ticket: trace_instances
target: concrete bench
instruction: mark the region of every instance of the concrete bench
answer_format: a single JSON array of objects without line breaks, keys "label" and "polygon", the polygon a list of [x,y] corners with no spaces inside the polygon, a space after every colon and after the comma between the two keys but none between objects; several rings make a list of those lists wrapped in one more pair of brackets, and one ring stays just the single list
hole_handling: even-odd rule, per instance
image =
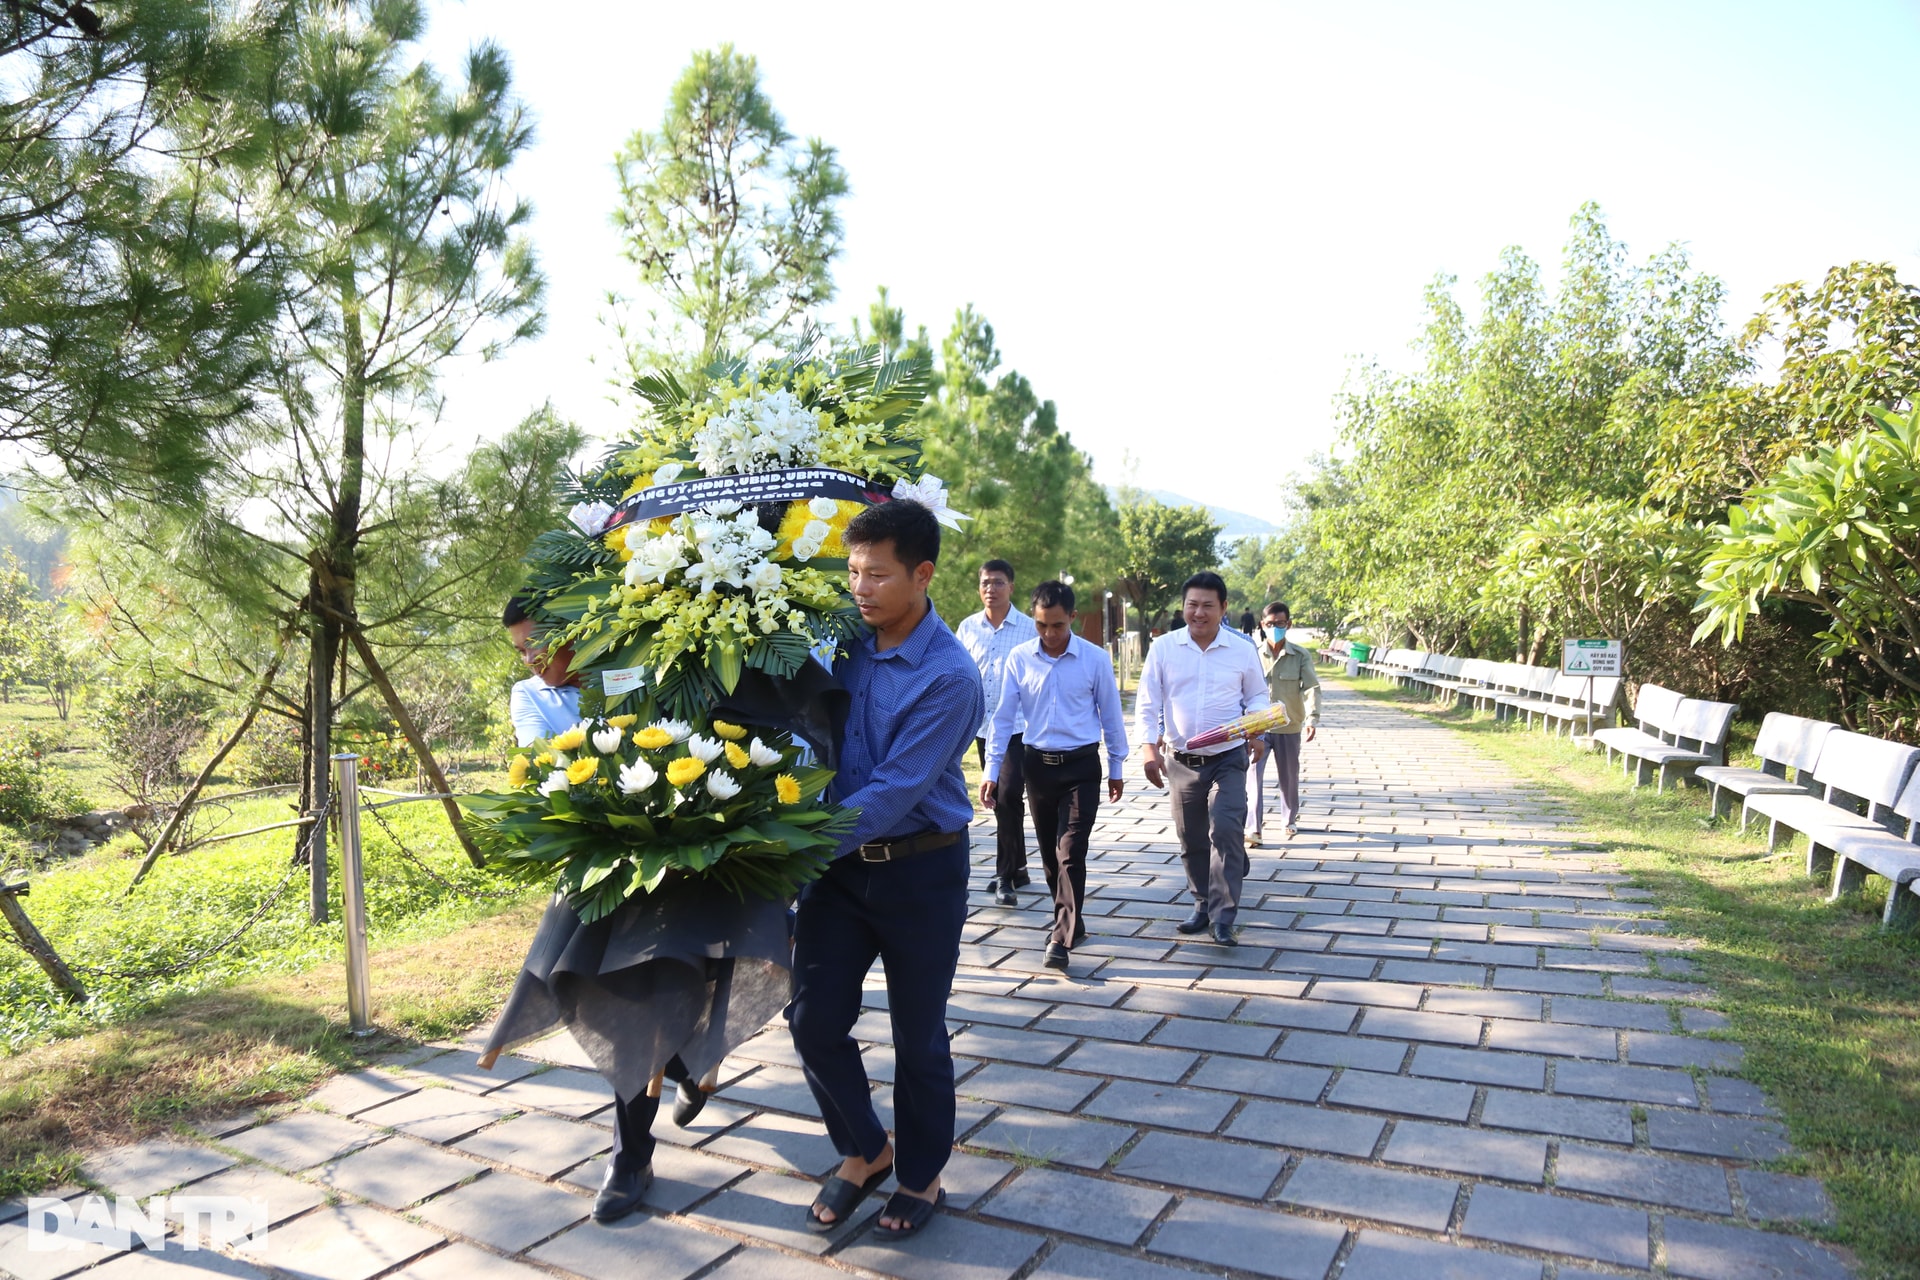
[{"label": "concrete bench", "polygon": [[[1621,681],[1615,677],[1601,677],[1590,680],[1586,676],[1557,674],[1545,697],[1527,699],[1511,704],[1512,713],[1525,715],[1527,726],[1531,728],[1536,715],[1548,729],[1557,730],[1562,723],[1570,737],[1579,725],[1583,732],[1591,731],[1599,721],[1612,716]],[[1591,683],[1592,703],[1588,701]]]},{"label": "concrete bench", "polygon": [[1489,690],[1499,664],[1487,659],[1465,659],[1458,662],[1457,669],[1450,678],[1437,681],[1435,686],[1444,701],[1456,705],[1464,699],[1477,696],[1480,692]]},{"label": "concrete bench", "polygon": [[1515,663],[1515,669],[1508,677],[1510,692],[1496,694],[1492,700],[1496,719],[1507,719],[1519,714],[1517,708],[1520,703],[1546,700],[1559,676],[1558,670]]},{"label": "concrete bench", "polygon": [[1422,687],[1442,696],[1465,664],[1465,659],[1437,653],[1428,653],[1420,667],[1408,672],[1406,679],[1408,685]]},{"label": "concrete bench", "polygon": [[1810,794],[1813,774],[1828,735],[1839,729],[1833,723],[1773,712],[1764,718],[1755,746],[1755,754],[1761,762],[1759,769],[1721,765],[1696,768],[1694,777],[1710,787],[1710,812],[1717,817],[1720,813],[1723,793],[1740,798],[1740,830],[1745,831],[1749,815],[1748,798],[1763,794]]},{"label": "concrete bench", "polygon": [[1883,909],[1883,926],[1910,926],[1920,921],[1920,833],[1920,768],[1915,769],[1891,808],[1892,815],[1906,820],[1906,838],[1875,830],[1837,831],[1833,846],[1835,859],[1829,901],[1859,889],[1869,873],[1880,875],[1890,882]]},{"label": "concrete bench", "polygon": [[1623,756],[1623,766],[1633,768],[1635,786],[1643,784],[1650,770],[1658,772],[1657,790],[1663,792],[1670,770],[1689,770],[1705,765],[1726,763],[1726,740],[1737,705],[1686,698],[1671,690],[1652,684],[1642,686],[1633,711],[1639,726],[1601,729],[1592,736],[1605,748],[1609,762],[1616,751]]},{"label": "concrete bench", "polygon": [[1396,680],[1408,667],[1414,651],[1397,648],[1383,650],[1376,650],[1371,661],[1362,665],[1362,671],[1380,678]]},{"label": "concrete bench", "polygon": [[1503,695],[1516,695],[1519,691],[1519,674],[1527,669],[1521,664],[1509,662],[1493,662],[1479,685],[1463,689],[1459,693],[1476,710],[1498,711],[1497,699]]},{"label": "concrete bench", "polygon": [[1816,876],[1825,874],[1837,840],[1847,832],[1880,836],[1890,834],[1891,806],[1899,799],[1920,754],[1920,749],[1836,728],[1825,737],[1812,777],[1821,794],[1759,794],[1748,799],[1748,808],[1769,820],[1768,849],[1774,848],[1782,827],[1808,837],[1806,873]]}]

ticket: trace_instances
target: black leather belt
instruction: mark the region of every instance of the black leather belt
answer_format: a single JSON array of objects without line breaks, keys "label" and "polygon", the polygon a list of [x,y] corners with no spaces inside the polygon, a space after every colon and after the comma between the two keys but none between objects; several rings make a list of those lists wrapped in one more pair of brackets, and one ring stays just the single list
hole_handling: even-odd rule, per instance
[{"label": "black leather belt", "polygon": [[966,840],[966,831],[952,832],[925,832],[892,840],[872,842],[855,847],[854,853],[863,861],[878,863],[896,861],[922,853],[947,848]]},{"label": "black leather belt", "polygon": [[1029,746],[1024,749],[1029,760],[1036,759],[1041,763],[1051,767],[1056,767],[1097,755],[1100,745],[1096,743],[1072,748],[1065,751],[1049,751]]},{"label": "black leather belt", "polygon": [[1173,758],[1189,769],[1200,770],[1212,762],[1224,756],[1232,754],[1232,751],[1222,752],[1213,755],[1176,751],[1172,753]]}]

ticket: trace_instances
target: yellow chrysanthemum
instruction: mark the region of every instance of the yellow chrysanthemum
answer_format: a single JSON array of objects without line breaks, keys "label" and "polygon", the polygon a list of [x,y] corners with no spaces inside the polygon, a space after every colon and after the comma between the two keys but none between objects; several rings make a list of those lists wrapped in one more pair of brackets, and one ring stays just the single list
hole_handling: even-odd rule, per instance
[{"label": "yellow chrysanthemum", "polygon": [[775,778],[775,787],[778,800],[784,805],[793,805],[799,802],[801,795],[801,789],[797,780],[792,775],[783,773]]},{"label": "yellow chrysanthemum", "polygon": [[551,753],[543,751],[534,757],[533,764],[544,768],[553,764],[553,757]]},{"label": "yellow chrysanthemum", "polygon": [[673,740],[671,735],[665,731],[654,727],[648,727],[633,734],[633,743],[644,750],[657,750],[670,744]]},{"label": "yellow chrysanthemum", "polygon": [[728,762],[737,770],[744,770],[749,766],[751,759],[749,752],[736,743],[729,742],[724,749]]},{"label": "yellow chrysanthemum", "polygon": [[603,542],[607,550],[617,555],[622,564],[632,559],[632,552],[626,544],[627,525],[623,524],[604,535]]},{"label": "yellow chrysanthemum", "polygon": [[706,764],[695,757],[687,757],[670,762],[667,768],[667,776],[670,783],[677,788],[683,788],[699,778],[706,770]]},{"label": "yellow chrysanthemum", "polygon": [[513,757],[508,770],[508,781],[510,787],[518,788],[526,782],[533,761],[523,754],[518,754]]},{"label": "yellow chrysanthemum", "polygon": [[586,733],[583,727],[576,726],[551,739],[550,744],[553,749],[559,751],[572,751],[581,747],[586,742]]},{"label": "yellow chrysanthemum", "polygon": [[624,730],[634,725],[640,718],[635,714],[607,717],[607,723],[612,727]]},{"label": "yellow chrysanthemum", "polygon": [[598,762],[594,758],[588,757],[577,760],[567,767],[566,774],[570,785],[581,785],[594,777],[598,769]]},{"label": "yellow chrysanthemum", "polygon": [[735,741],[745,738],[749,732],[746,728],[723,721],[715,720],[711,726],[713,733],[718,737],[726,740]]}]

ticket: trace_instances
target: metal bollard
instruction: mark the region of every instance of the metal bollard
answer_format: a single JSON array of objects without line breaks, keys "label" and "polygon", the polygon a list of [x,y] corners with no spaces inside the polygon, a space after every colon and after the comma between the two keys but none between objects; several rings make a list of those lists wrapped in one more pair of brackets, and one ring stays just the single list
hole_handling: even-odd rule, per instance
[{"label": "metal bollard", "polygon": [[346,945],[347,999],[351,1033],[357,1036],[371,1034],[366,918],[357,775],[357,753],[340,753],[333,756],[336,775],[335,801],[338,807]]}]

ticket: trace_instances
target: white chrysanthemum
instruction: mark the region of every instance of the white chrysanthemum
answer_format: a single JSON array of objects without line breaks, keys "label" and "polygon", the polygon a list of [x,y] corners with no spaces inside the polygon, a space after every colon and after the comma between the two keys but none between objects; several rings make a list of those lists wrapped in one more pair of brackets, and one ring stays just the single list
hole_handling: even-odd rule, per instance
[{"label": "white chrysanthemum", "polygon": [[596,752],[602,755],[612,755],[619,749],[624,735],[622,730],[610,726],[594,732],[591,736],[591,742]]},{"label": "white chrysanthemum", "polygon": [[749,754],[751,763],[759,767],[769,767],[781,763],[783,757],[780,752],[768,746],[759,737],[754,737],[749,746]]},{"label": "white chrysanthemum", "polygon": [[740,783],[726,772],[717,770],[706,774],[706,788],[709,794],[719,800],[728,800],[739,794],[742,788]]},{"label": "white chrysanthemum", "polygon": [[540,784],[539,790],[542,795],[551,795],[557,792],[566,791],[570,785],[564,769],[556,768],[550,772],[546,779]]},{"label": "white chrysanthemum", "polygon": [[638,759],[619,770],[617,777],[618,788],[623,794],[632,795],[642,792],[652,787],[658,779],[658,772],[644,759]]},{"label": "white chrysanthemum", "polygon": [[687,740],[687,747],[692,756],[706,763],[710,763],[720,755],[724,749],[724,743],[719,740],[694,733]]},{"label": "white chrysanthemum", "polygon": [[811,515],[822,521],[832,520],[838,513],[838,505],[833,499],[822,497],[816,497],[808,502],[808,509]]},{"label": "white chrysanthemum", "polygon": [[673,743],[684,741],[692,734],[692,728],[688,723],[681,721],[662,718],[648,727],[665,732]]},{"label": "white chrysanthemum", "polygon": [[657,485],[662,485],[674,482],[684,471],[684,464],[677,462],[669,462],[658,468],[652,478],[652,484]]}]

